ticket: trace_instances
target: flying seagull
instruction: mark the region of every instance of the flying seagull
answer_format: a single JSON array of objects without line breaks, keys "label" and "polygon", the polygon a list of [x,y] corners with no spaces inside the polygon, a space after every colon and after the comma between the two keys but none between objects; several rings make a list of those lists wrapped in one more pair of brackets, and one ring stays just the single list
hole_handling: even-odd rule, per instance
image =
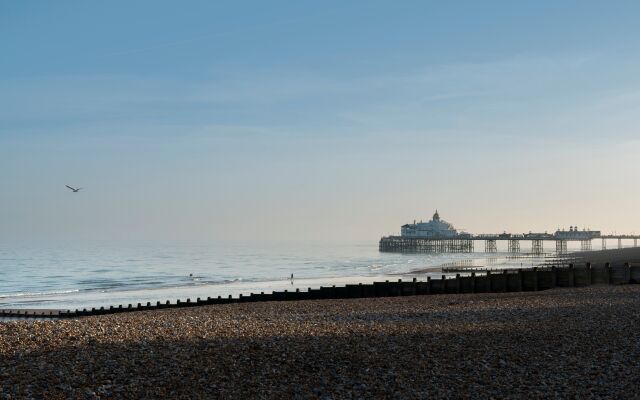
[{"label": "flying seagull", "polygon": [[77,189],[72,187],[68,185],[65,185],[67,188],[71,190],[75,193],[79,192],[82,188],[77,188]]}]

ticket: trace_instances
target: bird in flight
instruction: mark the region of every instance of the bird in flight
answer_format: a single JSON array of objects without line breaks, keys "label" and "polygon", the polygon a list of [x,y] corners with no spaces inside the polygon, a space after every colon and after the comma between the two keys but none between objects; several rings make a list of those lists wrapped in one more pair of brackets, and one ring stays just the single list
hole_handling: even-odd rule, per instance
[{"label": "bird in flight", "polygon": [[65,185],[67,188],[71,190],[75,193],[79,192],[82,188],[74,188],[68,185]]}]

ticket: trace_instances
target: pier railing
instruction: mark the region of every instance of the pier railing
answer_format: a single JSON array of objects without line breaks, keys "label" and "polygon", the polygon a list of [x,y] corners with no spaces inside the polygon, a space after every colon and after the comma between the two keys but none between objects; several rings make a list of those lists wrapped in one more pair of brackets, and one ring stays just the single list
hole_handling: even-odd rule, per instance
[{"label": "pier railing", "polygon": [[454,277],[443,276],[439,279],[427,278],[424,282],[414,278],[410,281],[387,281],[368,284],[348,284],[344,286],[331,286],[315,289],[288,291],[276,291],[269,293],[253,293],[245,295],[201,299],[171,302],[170,301],[132,305],[133,304],[86,309],[66,310],[0,310],[0,317],[70,318],[162,309],[182,308],[207,305],[218,305],[254,302],[365,298],[464,293],[498,293],[532,291],[539,291],[559,287],[576,287],[603,284],[611,285],[640,283],[640,264],[628,264],[614,266],[607,264],[597,267],[587,263],[580,267],[572,265],[565,267],[540,267],[529,269],[503,270],[498,273],[488,270],[481,274],[474,272],[464,276],[458,274]]}]

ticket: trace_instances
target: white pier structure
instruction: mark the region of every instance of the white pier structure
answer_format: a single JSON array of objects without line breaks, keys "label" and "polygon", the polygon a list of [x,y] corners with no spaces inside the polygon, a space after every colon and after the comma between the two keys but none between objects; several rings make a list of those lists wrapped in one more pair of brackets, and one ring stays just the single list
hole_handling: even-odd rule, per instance
[{"label": "white pier structure", "polygon": [[567,242],[579,242],[581,250],[586,251],[592,250],[592,241],[596,239],[602,239],[602,249],[607,249],[607,240],[617,240],[618,249],[623,247],[622,240],[633,240],[633,246],[637,247],[640,235],[603,235],[601,231],[585,230],[580,230],[572,225],[569,230],[557,230],[554,234],[529,232],[524,234],[513,234],[504,232],[500,234],[472,234],[456,230],[453,225],[441,219],[437,209],[431,220],[427,222],[421,221],[403,225],[400,236],[389,236],[381,238],[378,249],[382,252],[423,252],[468,253],[474,251],[474,245],[476,241],[484,241],[484,251],[490,253],[497,252],[497,241],[507,241],[507,248],[509,253],[521,253],[521,241],[531,241],[531,252],[535,254],[544,254],[544,241],[555,241],[555,252],[559,254],[567,253]]}]

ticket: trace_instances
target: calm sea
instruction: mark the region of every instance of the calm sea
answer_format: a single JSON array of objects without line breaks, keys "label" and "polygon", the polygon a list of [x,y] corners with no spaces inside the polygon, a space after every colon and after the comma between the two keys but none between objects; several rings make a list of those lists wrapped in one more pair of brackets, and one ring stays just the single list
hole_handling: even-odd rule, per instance
[{"label": "calm sea", "polygon": [[166,243],[109,244],[73,246],[67,245],[16,245],[0,247],[0,308],[77,308],[129,304],[213,296],[288,289],[315,287],[323,285],[340,284],[415,277],[440,276],[440,272],[418,273],[418,270],[445,265],[472,265],[497,267],[530,266],[540,263],[540,259],[509,259],[505,253],[487,255],[480,252],[469,254],[401,254],[379,253],[376,242],[360,243],[266,243],[233,242],[200,244]]}]

